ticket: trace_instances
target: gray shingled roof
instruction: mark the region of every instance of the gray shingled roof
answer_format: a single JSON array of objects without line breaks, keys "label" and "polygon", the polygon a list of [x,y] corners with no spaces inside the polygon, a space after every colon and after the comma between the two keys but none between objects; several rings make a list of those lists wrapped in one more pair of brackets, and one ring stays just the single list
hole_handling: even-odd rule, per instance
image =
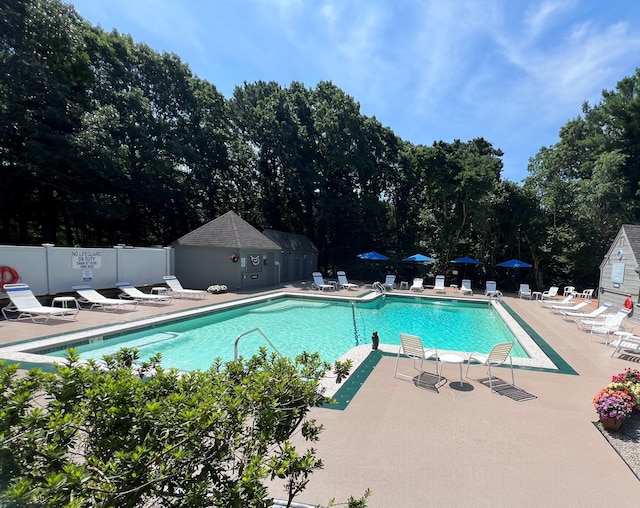
[{"label": "gray shingled roof", "polygon": [[636,259],[640,259],[640,225],[623,224],[622,228],[623,228]]},{"label": "gray shingled roof", "polygon": [[284,251],[307,252],[318,252],[318,250],[312,242],[304,235],[273,230],[264,230],[263,234],[279,245]]},{"label": "gray shingled roof", "polygon": [[271,240],[232,211],[230,211],[209,222],[180,238],[172,244],[177,245],[190,246],[217,247],[239,249],[281,250],[279,245]]}]

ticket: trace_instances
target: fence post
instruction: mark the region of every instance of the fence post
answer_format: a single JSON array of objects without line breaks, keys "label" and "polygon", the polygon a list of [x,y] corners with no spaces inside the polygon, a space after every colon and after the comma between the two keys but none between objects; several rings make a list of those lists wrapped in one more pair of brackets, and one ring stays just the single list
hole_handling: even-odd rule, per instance
[{"label": "fence post", "polygon": [[50,258],[49,254],[50,250],[55,246],[55,244],[49,243],[45,243],[41,244],[45,249],[45,254],[46,276],[46,293],[47,295],[51,294],[50,265]]},{"label": "fence post", "polygon": [[165,252],[165,275],[173,275],[171,268],[171,265],[172,247],[168,246],[163,247],[163,248]]}]

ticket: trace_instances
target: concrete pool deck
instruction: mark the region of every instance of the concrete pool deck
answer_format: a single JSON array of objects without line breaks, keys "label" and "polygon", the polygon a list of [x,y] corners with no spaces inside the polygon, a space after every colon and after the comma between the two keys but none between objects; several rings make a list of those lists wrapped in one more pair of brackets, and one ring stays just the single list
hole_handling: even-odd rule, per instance
[{"label": "concrete pool deck", "polygon": [[[472,367],[464,390],[451,388],[448,382],[460,380],[457,365],[444,364],[443,375],[448,378],[436,391],[417,387],[410,381],[393,378],[395,356],[383,355],[344,411],[314,407],[311,415],[326,426],[319,441],[314,446],[325,465],[324,469],[313,474],[305,491],[296,501],[324,505],[333,497],[340,502],[371,489],[368,507],[459,506],[594,506],[604,504],[634,506],[640,498],[640,481],[593,424],[597,418],[591,404],[591,397],[625,367],[638,368],[639,355],[610,358],[611,351],[599,336],[590,341],[588,335],[532,301],[508,296],[503,300],[576,371],[575,375],[519,369],[515,371],[515,385],[533,396],[522,401],[490,392],[489,388],[476,380],[487,377],[482,367]],[[203,306],[203,301],[175,300],[168,306],[141,305],[136,312],[106,313],[100,310],[82,311],[76,321],[51,320],[48,324],[0,321],[0,344],[80,331],[84,329]],[[222,295],[210,295],[204,303],[208,305],[248,298],[258,293],[229,293]],[[496,368],[493,375],[509,381],[511,373],[503,368]],[[304,285],[291,285],[276,290],[309,292]],[[286,497],[276,484],[271,493],[278,498]],[[357,291],[336,291],[336,295],[357,296]],[[403,359],[405,370],[411,369],[410,360]]]}]

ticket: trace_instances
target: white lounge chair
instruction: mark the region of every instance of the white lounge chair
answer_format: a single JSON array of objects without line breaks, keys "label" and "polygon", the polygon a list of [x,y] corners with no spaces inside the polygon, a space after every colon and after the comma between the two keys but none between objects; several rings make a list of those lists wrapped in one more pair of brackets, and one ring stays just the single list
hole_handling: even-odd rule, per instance
[{"label": "white lounge chair", "polygon": [[327,289],[333,291],[336,287],[330,284],[326,283],[321,273],[319,272],[313,272],[312,275],[314,279],[311,286],[313,290],[314,289],[322,291],[327,290]]},{"label": "white lounge chair", "polygon": [[82,285],[78,286],[73,286],[73,290],[79,294],[78,303],[90,305],[89,309],[100,308],[104,311],[111,311],[116,312],[118,309],[130,307],[132,310],[136,308],[138,304],[138,300],[127,300],[111,298],[107,298],[88,285]]},{"label": "white lounge chair", "polygon": [[512,359],[510,353],[514,343],[508,342],[494,345],[488,354],[473,352],[469,355],[465,377],[468,377],[468,373],[472,360],[477,361],[480,365],[487,366],[489,378],[490,391],[493,391],[492,380],[491,367],[505,364],[508,360],[510,365],[512,378],[512,386],[515,387]]},{"label": "white lounge chair", "polygon": [[565,297],[570,294],[575,293],[575,287],[573,286],[565,286],[563,290],[563,297]]},{"label": "white lounge chair", "polygon": [[[589,340],[591,341],[593,334],[599,334],[609,336],[615,332],[623,329],[622,324],[623,319],[628,316],[630,311],[627,309],[621,309],[615,314],[605,315],[604,320],[593,322],[590,327],[586,324],[587,320],[580,320],[576,322],[582,324],[578,326],[585,331],[589,331]],[[606,338],[607,343],[610,342]]]},{"label": "white lounge chair", "polygon": [[601,325],[594,325],[591,329],[589,335],[589,341],[591,341],[594,334],[599,334],[605,336],[605,343],[609,344],[610,340],[609,336],[611,336],[614,332],[621,331],[625,330],[621,322],[616,319],[614,315],[610,318],[605,320],[605,322]]},{"label": "white lounge chair", "polygon": [[496,281],[486,281],[486,285],[485,294],[487,296],[496,296],[499,292],[497,289],[497,285]]},{"label": "white lounge chair", "polygon": [[183,288],[180,282],[176,276],[171,275],[162,277],[169,288],[171,294],[176,297],[180,298],[181,297],[188,299],[202,299],[206,298],[207,292],[203,290],[187,289]]},{"label": "white lounge chair", "polygon": [[549,290],[542,292],[540,301],[542,301],[549,300],[554,298],[558,295],[559,287],[552,286]]},{"label": "white lounge chair", "polygon": [[468,294],[473,295],[473,291],[471,287],[471,280],[467,279],[463,279],[461,282],[460,293],[464,295],[464,294]]},{"label": "white lounge chair", "polygon": [[445,278],[443,275],[439,275],[435,277],[435,282],[434,289],[435,293],[444,293],[446,294],[445,282]]},{"label": "white lounge chair", "polygon": [[387,274],[385,280],[382,284],[385,289],[389,291],[393,290],[396,286],[395,285],[396,275]]},{"label": "white lounge chair", "polygon": [[583,331],[590,331],[591,328],[595,326],[600,326],[604,324],[606,319],[616,316],[621,320],[628,315],[629,311],[625,309],[622,309],[616,313],[609,314],[601,313],[596,318],[590,317],[584,320],[585,315],[581,319],[577,319],[575,322],[579,329]]},{"label": "white lounge chair", "polygon": [[78,311],[77,305],[70,308],[62,308],[50,306],[43,306],[33,293],[29,286],[24,283],[17,283],[13,284],[4,284],[4,290],[12,302],[1,310],[5,320],[12,320],[7,316],[7,312],[18,313],[16,320],[25,319],[30,319],[35,323],[44,323],[48,321],[50,317],[57,317],[62,319],[73,320],[76,318]]},{"label": "white lounge chair", "polygon": [[148,302],[151,303],[169,303],[173,298],[171,294],[148,294],[144,293],[135,287],[130,283],[126,282],[117,282],[116,285],[121,291],[120,298],[137,300],[142,303]]},{"label": "white lounge chair", "polygon": [[588,313],[584,313],[566,310],[561,310],[559,313],[565,320],[570,321],[574,321],[578,318],[583,319],[591,319],[601,315],[612,305],[609,303],[604,303],[597,308],[592,311]]},{"label": "white lounge chair", "polygon": [[632,335],[621,337],[620,338],[609,343],[609,345],[614,348],[610,356],[613,357],[620,349],[631,350],[635,353],[640,353],[640,337]]},{"label": "white lounge chair", "polygon": [[409,289],[412,291],[416,291],[423,292],[424,290],[424,279],[422,278],[414,278],[412,284]]},{"label": "white lounge chair", "polygon": [[566,305],[574,298],[574,294],[569,294],[568,296],[561,300],[548,299],[546,300],[538,300],[539,304],[544,307],[548,308],[555,305]]},{"label": "white lounge chair", "polygon": [[579,310],[591,304],[591,301],[585,300],[576,304],[568,305],[551,305],[547,307],[551,313],[558,314],[563,311],[570,312],[580,313]]},{"label": "white lounge chair", "polygon": [[531,299],[532,293],[529,284],[520,284],[520,287],[518,293],[518,297],[521,298],[527,297],[527,298]]},{"label": "white lounge chair", "polygon": [[358,284],[350,283],[348,280],[344,271],[338,271],[337,274],[338,282],[338,286],[344,289],[350,290],[353,289],[358,289],[359,285]]},{"label": "white lounge chair", "polygon": [[[436,348],[425,349],[422,340],[417,336],[408,334],[400,333],[400,338],[401,344],[398,350],[394,372],[394,378],[399,378],[412,379],[416,385],[422,384],[435,387],[440,380],[441,369],[438,368],[439,363],[438,356],[438,352]],[[424,367],[424,362],[433,358],[435,359],[435,363],[437,379],[436,383],[427,383],[421,378],[425,372]],[[402,354],[413,360],[413,368],[418,371],[417,376],[408,375],[398,372],[399,359]],[[420,363],[419,367],[415,367],[418,360]]]}]

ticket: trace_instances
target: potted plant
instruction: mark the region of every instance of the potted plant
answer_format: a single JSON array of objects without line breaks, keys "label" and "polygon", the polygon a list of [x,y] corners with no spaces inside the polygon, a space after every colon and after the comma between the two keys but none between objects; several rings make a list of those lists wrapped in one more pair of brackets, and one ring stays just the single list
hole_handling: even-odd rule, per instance
[{"label": "potted plant", "polygon": [[593,404],[596,411],[604,428],[611,431],[618,431],[624,420],[630,417],[633,407],[633,398],[626,389],[618,389],[610,385],[601,389],[593,398]]}]

